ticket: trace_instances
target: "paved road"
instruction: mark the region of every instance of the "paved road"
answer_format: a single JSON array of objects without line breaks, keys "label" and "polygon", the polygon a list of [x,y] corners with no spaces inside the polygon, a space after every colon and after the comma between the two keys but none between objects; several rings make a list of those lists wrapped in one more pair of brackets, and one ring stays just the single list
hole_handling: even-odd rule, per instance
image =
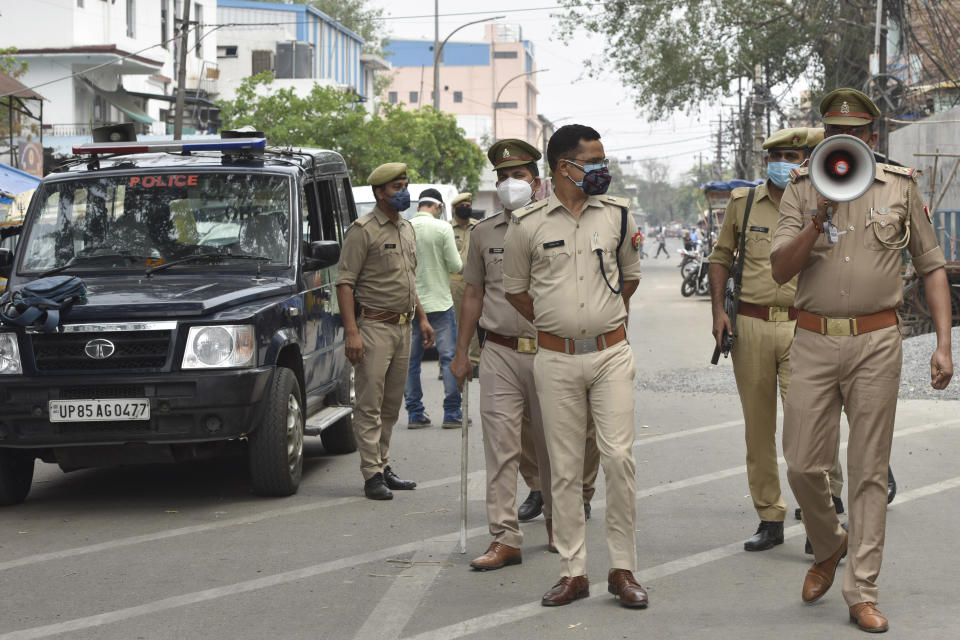
[{"label": "paved road", "polygon": [[[541,608],[539,598],[558,576],[558,557],[546,552],[542,518],[525,525],[524,565],[487,573],[471,572],[467,563],[488,544],[483,505],[482,448],[478,428],[472,432],[468,554],[457,554],[460,431],[396,429],[393,467],[422,484],[386,504],[363,499],[356,456],[330,456],[311,441],[301,491],[289,499],[268,500],[252,497],[241,457],[179,466],[148,466],[67,473],[43,464],[28,502],[0,512],[0,640],[57,637],[76,639],[289,638],[444,640],[455,638],[763,638],[785,634],[793,638],[862,638],[850,623],[838,588],[811,608],[800,604],[799,591],[807,563],[800,524],[789,520],[786,544],[758,555],[742,552],[742,542],[757,526],[746,487],[739,404],[731,386],[667,393],[671,372],[710,370],[709,306],[703,299],[681,299],[675,252],[670,261],[649,261],[635,304],[630,333],[638,362],[637,421],[639,579],[649,590],[652,605],[645,612],[621,609],[605,591],[604,492],[600,487],[588,527],[588,570],[594,582],[591,599],[558,609]],[[902,491],[890,509],[885,563],[881,579],[881,608],[891,618],[891,637],[949,638],[955,603],[949,593],[958,571],[952,533],[960,523],[955,507],[960,491],[960,412],[953,401],[907,400],[900,403],[893,460]],[[424,381],[432,415],[440,416],[439,384],[425,367]],[[479,426],[476,403],[470,411]]]}]

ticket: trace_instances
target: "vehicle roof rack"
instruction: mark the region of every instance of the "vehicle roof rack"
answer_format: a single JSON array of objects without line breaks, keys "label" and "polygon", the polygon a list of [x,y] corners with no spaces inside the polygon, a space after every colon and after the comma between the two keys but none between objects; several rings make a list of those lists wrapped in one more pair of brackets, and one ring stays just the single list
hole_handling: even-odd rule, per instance
[{"label": "vehicle roof rack", "polygon": [[73,153],[77,155],[160,153],[164,152],[175,153],[181,152],[188,154],[195,151],[218,151],[227,152],[263,150],[266,145],[266,139],[262,137],[247,138],[183,141],[155,142],[149,143],[136,141],[126,142],[110,142],[81,144],[73,147]]}]

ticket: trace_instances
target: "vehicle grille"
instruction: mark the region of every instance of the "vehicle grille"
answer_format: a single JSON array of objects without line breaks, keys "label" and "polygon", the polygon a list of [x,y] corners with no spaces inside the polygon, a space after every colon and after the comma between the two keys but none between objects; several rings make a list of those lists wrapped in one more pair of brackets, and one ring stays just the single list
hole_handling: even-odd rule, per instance
[{"label": "vehicle grille", "polygon": [[[32,347],[37,370],[41,372],[60,371],[122,370],[137,369],[160,369],[166,364],[171,338],[171,331],[122,331],[118,332],[96,333],[31,334]],[[111,341],[117,350],[111,357],[100,360],[89,357],[85,352],[85,347],[88,342],[97,338],[105,338]]]},{"label": "vehicle grille", "polygon": [[64,400],[69,400],[78,399],[82,400],[89,399],[106,399],[139,398],[145,397],[145,391],[143,386],[135,385],[96,385],[98,386],[66,387],[60,389],[59,399]]}]

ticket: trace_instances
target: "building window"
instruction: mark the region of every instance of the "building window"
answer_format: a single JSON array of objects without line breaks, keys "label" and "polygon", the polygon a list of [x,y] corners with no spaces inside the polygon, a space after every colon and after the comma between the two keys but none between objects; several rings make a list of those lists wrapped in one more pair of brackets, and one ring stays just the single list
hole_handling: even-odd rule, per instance
[{"label": "building window", "polygon": [[493,105],[497,109],[517,109],[519,104],[515,101],[510,102],[498,102]]},{"label": "building window", "polygon": [[161,44],[165,49],[169,45],[168,41],[169,35],[168,11],[169,12],[168,0],[161,0]]},{"label": "building window", "polygon": [[194,33],[195,35],[195,56],[198,58],[203,58],[202,53],[201,34],[203,26],[203,6],[195,2],[194,7],[196,14],[195,18],[197,25]]},{"label": "building window", "polygon": [[135,24],[136,20],[135,11],[135,0],[126,0],[126,35],[131,38],[135,37]]},{"label": "building window", "polygon": [[238,47],[235,45],[218,45],[217,50],[217,58],[238,58]]},{"label": "building window", "polygon": [[256,50],[252,52],[252,62],[251,75],[256,75],[265,71],[272,71],[273,67],[273,52],[269,50]]},{"label": "building window", "polygon": [[453,99],[454,103],[462,103],[463,101],[463,95],[462,91],[454,91],[453,94]]},{"label": "building window", "polygon": [[496,59],[515,59],[519,57],[517,51],[494,51],[493,57]]},{"label": "building window", "polygon": [[419,94],[415,91],[411,91],[409,94],[409,103],[414,104],[418,103],[419,98]]},{"label": "building window", "polygon": [[398,92],[394,91],[390,91],[389,93],[388,91],[388,102],[391,104],[397,104],[398,100]]}]

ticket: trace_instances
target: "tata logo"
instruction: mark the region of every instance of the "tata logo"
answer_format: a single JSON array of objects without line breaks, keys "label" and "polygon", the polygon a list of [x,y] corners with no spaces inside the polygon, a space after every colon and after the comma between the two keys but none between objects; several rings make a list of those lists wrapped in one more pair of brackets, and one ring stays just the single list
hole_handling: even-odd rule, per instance
[{"label": "tata logo", "polygon": [[116,349],[114,344],[110,341],[105,339],[95,339],[86,343],[84,350],[85,354],[92,359],[103,360],[109,358],[114,354]]}]

